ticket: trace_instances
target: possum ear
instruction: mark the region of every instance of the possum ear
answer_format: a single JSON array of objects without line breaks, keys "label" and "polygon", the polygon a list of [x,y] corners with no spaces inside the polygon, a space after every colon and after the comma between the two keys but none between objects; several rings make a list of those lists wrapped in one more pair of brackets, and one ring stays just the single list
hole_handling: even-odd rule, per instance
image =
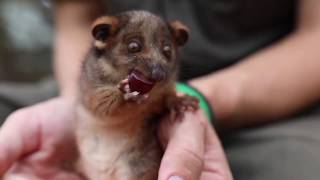
[{"label": "possum ear", "polygon": [[91,32],[95,40],[101,41],[103,42],[107,40],[108,38],[109,37],[115,34],[118,28],[119,22],[118,18],[117,18],[113,16],[104,16],[95,20],[92,26],[92,30]]},{"label": "possum ear", "polygon": [[169,23],[170,30],[172,34],[175,39],[176,43],[180,46],[181,46],[185,45],[189,38],[189,31],[187,27],[182,23],[179,21],[173,21]]}]

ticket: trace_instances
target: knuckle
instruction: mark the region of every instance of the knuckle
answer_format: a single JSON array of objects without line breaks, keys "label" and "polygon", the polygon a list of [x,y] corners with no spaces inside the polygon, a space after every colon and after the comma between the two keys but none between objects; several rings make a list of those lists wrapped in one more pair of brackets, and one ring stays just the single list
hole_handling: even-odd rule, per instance
[{"label": "knuckle", "polygon": [[188,122],[189,120],[191,124],[192,122],[193,127],[196,127],[204,129],[207,124],[207,122],[208,120],[204,117],[202,115],[200,116],[197,115],[192,112],[187,112],[188,115],[187,119],[188,117]]},{"label": "knuckle", "polygon": [[18,110],[17,110],[10,114],[7,118],[7,120],[12,120],[21,119],[27,114],[26,110],[22,109]]},{"label": "knuckle", "polygon": [[25,108],[17,110],[12,113],[7,117],[6,121],[22,121],[30,118],[33,113],[34,112],[30,109],[28,108]]},{"label": "knuckle", "polygon": [[198,154],[187,148],[180,148],[180,156],[184,158],[185,160],[190,162],[192,164],[198,167],[202,167],[203,163],[203,158]]},{"label": "knuckle", "polygon": [[200,177],[200,175],[204,165],[204,162],[202,157],[194,152],[186,148],[180,148],[179,150],[178,148],[176,153],[177,153],[175,157],[178,158],[175,160],[180,161],[178,164],[178,165],[176,170],[178,174],[180,174],[188,179],[199,179],[195,177]]}]

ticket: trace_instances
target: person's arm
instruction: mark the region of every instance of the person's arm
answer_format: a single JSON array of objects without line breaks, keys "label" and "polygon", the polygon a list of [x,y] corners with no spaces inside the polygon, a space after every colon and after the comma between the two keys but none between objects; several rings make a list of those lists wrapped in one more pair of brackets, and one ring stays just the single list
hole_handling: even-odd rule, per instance
[{"label": "person's arm", "polygon": [[54,7],[55,31],[54,58],[55,74],[60,87],[60,91],[61,95],[70,98],[76,97],[78,86],[78,79],[80,71],[81,63],[89,49],[91,36],[90,31],[90,27],[92,22],[97,16],[101,15],[104,11],[102,4],[99,0],[90,0],[92,1],[84,0],[80,0],[76,1],[57,1]]},{"label": "person's arm", "polygon": [[276,119],[282,117],[287,116],[315,103],[320,99],[320,18],[320,1],[308,0],[301,0],[299,5],[296,30],[283,40],[254,54],[237,64],[229,68],[205,77],[192,80],[191,84],[199,89],[207,96],[213,107],[217,119],[217,123],[223,127],[237,127],[248,126]]}]

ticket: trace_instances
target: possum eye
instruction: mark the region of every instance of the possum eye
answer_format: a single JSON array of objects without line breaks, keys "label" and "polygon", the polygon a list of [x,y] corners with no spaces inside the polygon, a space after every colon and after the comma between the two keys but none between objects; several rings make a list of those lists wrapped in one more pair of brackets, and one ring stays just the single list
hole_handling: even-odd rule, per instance
[{"label": "possum eye", "polygon": [[141,47],[142,48],[140,43],[136,41],[131,41],[128,45],[128,51],[131,53],[136,53],[141,51]]},{"label": "possum eye", "polygon": [[171,48],[169,45],[165,45],[163,48],[163,53],[169,60],[171,57],[171,53],[172,55]]}]

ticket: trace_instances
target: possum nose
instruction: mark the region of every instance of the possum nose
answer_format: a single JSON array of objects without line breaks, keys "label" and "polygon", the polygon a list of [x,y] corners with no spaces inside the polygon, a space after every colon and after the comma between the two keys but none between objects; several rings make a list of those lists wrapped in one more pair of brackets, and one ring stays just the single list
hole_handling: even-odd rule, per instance
[{"label": "possum nose", "polygon": [[164,68],[161,64],[155,63],[149,62],[151,63],[147,63],[147,68],[149,72],[149,78],[153,81],[157,82],[162,81],[166,79],[166,72]]},{"label": "possum nose", "polygon": [[157,66],[153,68],[151,74],[152,81],[153,80],[157,82],[165,80],[166,76],[166,74],[162,67],[161,66]]}]

